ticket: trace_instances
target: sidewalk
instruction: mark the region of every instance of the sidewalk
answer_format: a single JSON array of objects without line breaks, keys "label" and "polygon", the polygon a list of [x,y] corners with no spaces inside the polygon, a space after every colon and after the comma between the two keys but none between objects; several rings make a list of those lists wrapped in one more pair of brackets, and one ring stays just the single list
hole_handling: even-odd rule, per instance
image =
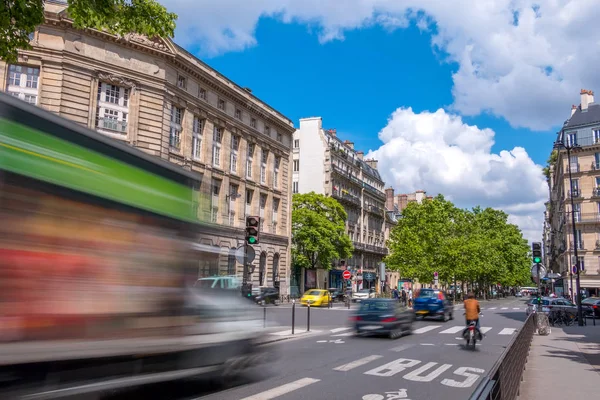
[{"label": "sidewalk", "polygon": [[576,326],[559,328],[552,327],[550,335],[546,336],[534,335],[528,360],[520,388],[519,400],[554,400],[599,398],[600,394],[600,326],[588,326],[581,327]]}]

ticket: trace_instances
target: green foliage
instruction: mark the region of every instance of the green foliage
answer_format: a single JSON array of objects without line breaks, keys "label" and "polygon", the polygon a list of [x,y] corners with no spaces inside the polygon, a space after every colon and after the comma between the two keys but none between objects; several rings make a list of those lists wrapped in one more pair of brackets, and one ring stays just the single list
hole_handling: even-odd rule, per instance
[{"label": "green foliage", "polygon": [[547,161],[546,165],[547,166],[543,168],[543,172],[547,180],[551,179],[550,178],[550,174],[551,166],[555,166],[556,163],[558,159],[558,152],[557,150],[553,150],[550,155]]},{"label": "green foliage", "polygon": [[528,242],[523,238],[518,226],[508,223],[507,213],[489,208],[483,209],[477,207],[471,210],[458,209],[441,195],[431,200],[425,200],[420,204],[411,202],[402,213],[402,217],[391,233],[388,245],[390,252],[385,261],[389,268],[399,271],[404,278],[415,278],[427,283],[433,279],[433,274],[437,271],[441,282],[466,281],[493,284],[499,283],[504,286],[511,286],[528,283],[530,263]]},{"label": "green foliage", "polygon": [[[72,20],[76,28],[92,28],[123,36],[128,33],[137,33],[152,37],[173,37],[177,15],[169,12],[155,0],[68,0],[67,14]],[[0,2],[0,26],[1,34],[5,39],[0,42],[0,58],[8,62],[16,62],[18,49],[30,49],[29,36],[44,20],[43,0],[5,0]]]},{"label": "green foliage", "polygon": [[350,239],[345,232],[345,223],[347,215],[343,207],[333,198],[311,192],[306,194],[294,194],[292,206],[292,262],[295,267],[312,268],[318,267],[330,269],[334,260],[347,258],[351,256],[353,249]]}]

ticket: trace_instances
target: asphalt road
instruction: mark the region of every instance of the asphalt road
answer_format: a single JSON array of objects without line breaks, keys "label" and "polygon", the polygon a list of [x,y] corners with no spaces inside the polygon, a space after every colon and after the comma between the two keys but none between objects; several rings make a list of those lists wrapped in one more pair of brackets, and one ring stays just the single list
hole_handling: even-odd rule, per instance
[{"label": "asphalt road", "polygon": [[[311,309],[311,325],[317,333],[268,345],[277,349],[281,356],[260,372],[259,380],[197,398],[204,400],[260,400],[341,399],[386,400],[395,398],[388,395],[406,391],[407,397],[395,397],[416,400],[466,400],[477,386],[480,380],[493,366],[525,319],[524,300],[511,298],[500,301],[482,302],[483,312],[481,327],[486,336],[475,351],[465,349],[459,333],[464,327],[463,311],[457,306],[455,320],[444,323],[436,321],[417,321],[413,328],[413,334],[396,340],[384,338],[356,338],[347,327],[348,312],[340,310]],[[289,311],[280,306],[276,311],[268,310],[272,322],[278,318],[286,322]]]}]

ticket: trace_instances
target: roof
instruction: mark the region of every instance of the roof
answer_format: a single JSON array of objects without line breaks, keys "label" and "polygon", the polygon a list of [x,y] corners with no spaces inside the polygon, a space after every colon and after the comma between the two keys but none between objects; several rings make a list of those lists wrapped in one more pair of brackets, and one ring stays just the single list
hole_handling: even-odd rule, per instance
[{"label": "roof", "polygon": [[576,111],[570,119],[566,121],[563,127],[565,129],[576,128],[576,127],[588,125],[600,122],[600,104],[595,103],[591,103],[586,111],[582,111],[581,107],[577,107]]},{"label": "roof", "polygon": [[[362,169],[366,171],[366,172],[382,182],[383,181],[378,171],[370,166],[363,160],[359,160],[358,156],[354,158],[360,165]],[[327,137],[335,141],[339,144],[343,146],[350,151],[356,154],[358,151],[355,150],[347,146],[347,144],[338,137],[329,133],[327,129],[323,129]]]}]

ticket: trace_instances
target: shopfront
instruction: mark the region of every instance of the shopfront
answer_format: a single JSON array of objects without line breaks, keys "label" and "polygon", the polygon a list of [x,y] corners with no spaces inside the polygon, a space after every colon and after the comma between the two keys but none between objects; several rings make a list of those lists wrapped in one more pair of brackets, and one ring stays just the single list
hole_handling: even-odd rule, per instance
[{"label": "shopfront", "polygon": [[339,290],[343,290],[343,282],[344,282],[342,274],[343,274],[343,270],[333,269],[329,271],[329,288],[335,288]]}]

